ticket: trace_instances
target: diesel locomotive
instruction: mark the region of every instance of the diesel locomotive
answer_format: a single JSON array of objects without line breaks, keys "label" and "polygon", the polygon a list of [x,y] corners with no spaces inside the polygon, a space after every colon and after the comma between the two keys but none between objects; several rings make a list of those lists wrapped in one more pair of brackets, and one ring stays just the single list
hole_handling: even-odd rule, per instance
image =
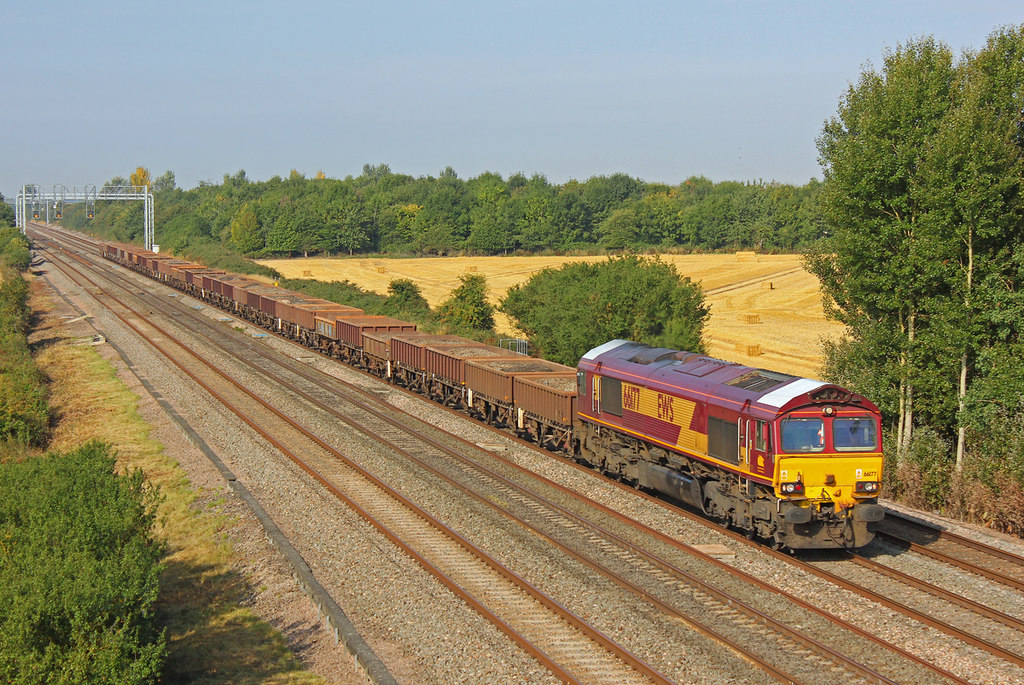
[{"label": "diesel locomotive", "polygon": [[696,354],[615,339],[585,353],[578,366],[578,408],[574,430],[575,447],[583,458],[606,473],[686,503],[728,525],[791,549],[863,546],[874,537],[868,525],[881,520],[885,511],[877,503],[882,471],[879,410],[865,398],[834,385],[719,360]]}]

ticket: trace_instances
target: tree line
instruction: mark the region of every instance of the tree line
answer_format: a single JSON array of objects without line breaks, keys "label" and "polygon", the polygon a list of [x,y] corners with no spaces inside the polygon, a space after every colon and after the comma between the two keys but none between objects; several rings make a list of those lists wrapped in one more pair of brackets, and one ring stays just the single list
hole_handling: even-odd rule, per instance
[{"label": "tree line", "polygon": [[982,49],[955,57],[949,47],[931,37],[910,41],[887,52],[881,69],[866,68],[842,99],[836,115],[826,125],[818,141],[825,177],[819,204],[831,233],[808,255],[808,266],[821,280],[829,315],[848,326],[849,337],[827,348],[826,375],[862,391],[880,404],[890,429],[889,454],[893,457],[894,490],[928,507],[939,507],[1020,533],[1024,531],[1024,251],[1024,26],[996,30]]},{"label": "tree line", "polygon": [[[250,181],[244,171],[225,175],[219,184],[204,182],[189,191],[176,188],[172,171],[149,182],[156,196],[157,241],[174,252],[206,241],[229,242],[238,253],[253,257],[379,253],[397,255],[497,254],[611,250],[663,250],[708,251],[735,249],[794,251],[806,247],[825,232],[816,203],[821,184],[813,180],[804,186],[762,182],[714,182],[696,175],[674,186],[645,182],[622,173],[553,185],[542,175],[513,174],[507,178],[489,172],[463,181],[449,166],[436,176],[415,177],[392,172],[386,164],[364,166],[361,175],[344,179],[308,178],[296,171],[264,181]],[[98,203],[96,223],[112,226],[111,237],[128,242],[141,233],[142,208],[135,203]],[[85,229],[88,223],[80,211],[68,207],[66,225]],[[149,173],[141,168],[131,178],[149,181]],[[130,181],[116,176],[109,184],[126,184]]]}]

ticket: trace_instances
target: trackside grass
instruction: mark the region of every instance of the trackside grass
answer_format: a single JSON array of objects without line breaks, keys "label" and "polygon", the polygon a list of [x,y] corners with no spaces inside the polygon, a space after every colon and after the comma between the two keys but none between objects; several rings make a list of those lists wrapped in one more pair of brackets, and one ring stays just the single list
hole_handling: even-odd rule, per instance
[{"label": "trackside grass", "polygon": [[167,628],[168,655],[162,683],[322,683],[323,679],[304,670],[287,647],[282,635],[240,603],[252,590],[231,566],[232,549],[225,532],[232,522],[221,510],[217,501],[201,506],[183,471],[159,443],[150,437],[150,428],[136,412],[138,397],[118,379],[112,366],[91,347],[69,344],[55,331],[43,336],[53,341],[37,355],[37,363],[50,380],[50,403],[56,419],[50,450],[68,450],[93,438],[114,445],[119,472],[141,468],[148,482],[159,486],[162,497],[157,516],[156,534],[166,542],[167,549],[160,581],[158,617]]}]

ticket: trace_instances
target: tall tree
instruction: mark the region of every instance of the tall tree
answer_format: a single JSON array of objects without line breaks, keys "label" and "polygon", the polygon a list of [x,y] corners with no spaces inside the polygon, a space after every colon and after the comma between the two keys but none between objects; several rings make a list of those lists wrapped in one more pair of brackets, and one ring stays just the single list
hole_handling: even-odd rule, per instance
[{"label": "tall tree", "polygon": [[244,205],[230,222],[230,233],[231,241],[235,244],[239,251],[245,254],[252,254],[262,249],[265,243],[265,238],[258,221],[255,211],[249,205]]},{"label": "tall tree", "polygon": [[165,173],[158,177],[153,181],[152,188],[153,192],[159,192],[169,190],[174,190],[176,187],[174,171],[168,170]]},{"label": "tall tree", "polygon": [[956,471],[962,471],[968,430],[967,407],[970,388],[978,374],[975,368],[981,352],[1000,340],[1016,339],[1022,329],[1004,316],[1008,299],[1018,299],[1021,285],[1012,256],[1013,245],[1019,243],[1024,207],[1024,165],[1022,161],[1022,115],[1024,104],[1024,28],[1000,30],[989,38],[986,48],[964,61],[956,101],[925,153],[921,194],[929,208],[921,227],[930,234],[931,260],[938,270],[933,289],[947,297],[930,313],[935,325],[943,326],[943,339],[956,367]]},{"label": "tall tree", "polygon": [[896,416],[898,456],[904,457],[912,437],[918,385],[922,380],[918,363],[930,353],[922,339],[921,309],[931,297],[928,272],[934,268],[921,248],[919,221],[927,208],[920,194],[923,155],[950,107],[956,76],[950,48],[929,37],[887,52],[881,73],[866,69],[843,97],[837,115],[827,122],[818,142],[825,178],[821,207],[832,234],[807,260],[808,268],[820,278],[828,315],[847,325],[852,337],[843,346],[845,380],[855,387],[870,385],[876,373],[895,385],[896,407],[885,407]]}]

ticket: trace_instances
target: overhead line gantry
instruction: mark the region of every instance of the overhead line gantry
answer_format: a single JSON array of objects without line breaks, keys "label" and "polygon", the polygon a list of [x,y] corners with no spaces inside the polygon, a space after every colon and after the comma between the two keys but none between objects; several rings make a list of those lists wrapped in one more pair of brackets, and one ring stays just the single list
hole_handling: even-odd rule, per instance
[{"label": "overhead line gantry", "polygon": [[148,186],[122,185],[106,185],[98,187],[94,184],[86,185],[80,192],[77,187],[55,184],[49,193],[36,184],[25,184],[18,194],[15,207],[16,215],[16,226],[25,231],[29,210],[35,219],[41,218],[39,212],[44,212],[47,223],[53,218],[62,218],[64,203],[85,202],[87,217],[93,218],[96,201],[142,201],[144,205],[144,248],[152,251],[154,242],[154,200]]}]

